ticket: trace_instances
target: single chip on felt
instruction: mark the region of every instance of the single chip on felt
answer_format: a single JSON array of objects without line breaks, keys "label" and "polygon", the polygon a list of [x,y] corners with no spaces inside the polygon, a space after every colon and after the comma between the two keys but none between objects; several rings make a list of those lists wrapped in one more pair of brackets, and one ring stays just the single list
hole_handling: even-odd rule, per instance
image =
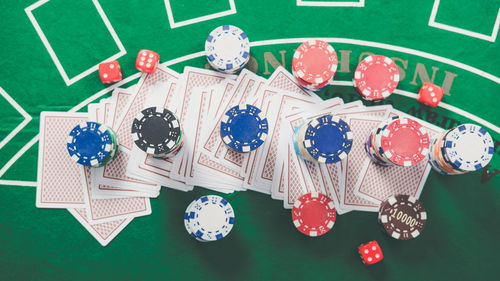
[{"label": "single chip on felt", "polygon": [[292,209],[292,217],[295,227],[302,233],[311,237],[321,236],[333,228],[336,217],[336,210],[332,200],[324,194],[316,192],[311,192],[303,195],[296,200]]},{"label": "single chip on felt", "polygon": [[385,232],[392,237],[399,240],[407,240],[418,237],[424,228],[427,218],[427,214],[421,202],[414,197],[408,195],[398,194],[400,195],[395,195],[388,198],[382,202],[379,211],[379,216],[378,218]]}]

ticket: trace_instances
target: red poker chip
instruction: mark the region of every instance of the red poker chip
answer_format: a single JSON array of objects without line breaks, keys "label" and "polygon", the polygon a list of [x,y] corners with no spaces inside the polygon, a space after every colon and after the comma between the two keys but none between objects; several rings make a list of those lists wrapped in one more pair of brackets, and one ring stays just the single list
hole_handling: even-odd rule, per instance
[{"label": "red poker chip", "polygon": [[390,58],[380,55],[371,55],[362,60],[358,65],[355,72],[353,81],[357,89],[364,98],[371,100],[381,100],[387,98],[397,87],[399,80],[399,72],[394,62]]},{"label": "red poker chip", "polygon": [[292,211],[292,217],[295,227],[304,234],[313,237],[322,235],[329,231],[334,225],[336,217],[336,210],[332,200],[324,194],[316,192],[311,192],[303,195],[295,201]]},{"label": "red poker chip", "polygon": [[311,84],[305,81],[300,78],[296,77],[297,82],[303,87],[304,87],[310,90],[317,90],[321,89],[326,86],[330,84],[330,82],[331,84],[333,79],[322,83],[320,84]]},{"label": "red poker chip", "polygon": [[334,75],[338,64],[337,55],[333,47],[326,42],[319,40],[310,40],[301,44],[294,54],[292,62],[292,69],[296,74],[298,78],[300,78],[306,82],[312,84],[320,84],[330,80]]},{"label": "red poker chip", "polygon": [[393,163],[400,166],[409,166],[414,165],[426,158],[429,151],[430,140],[428,134],[420,123],[412,119],[406,118],[400,118],[391,122],[383,131],[380,139],[380,143],[384,156]]}]

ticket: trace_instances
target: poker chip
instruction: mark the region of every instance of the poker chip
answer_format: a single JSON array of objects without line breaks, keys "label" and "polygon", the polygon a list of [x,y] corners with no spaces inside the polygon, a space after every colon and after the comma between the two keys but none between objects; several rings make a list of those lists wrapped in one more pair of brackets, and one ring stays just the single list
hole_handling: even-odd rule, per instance
[{"label": "poker chip", "polygon": [[299,85],[303,88],[310,91],[319,91],[323,89],[329,85],[333,83],[333,77],[329,80],[319,84],[312,84],[305,81],[298,77],[296,73],[294,71],[293,74],[295,77]]},{"label": "poker chip", "polygon": [[363,59],[358,65],[355,71],[353,82],[355,87],[364,99],[369,100],[381,100],[389,97],[396,88],[399,81],[399,72],[394,62],[390,58],[379,55],[370,55]]},{"label": "poker chip", "polygon": [[67,141],[67,150],[71,158],[77,163],[85,166],[100,167],[111,161],[116,153],[118,144],[112,137],[111,131],[108,127],[96,122],[87,121],[79,124],[73,128],[69,134]]},{"label": "poker chip", "polygon": [[218,27],[211,32],[207,38],[205,44],[205,51],[208,62],[214,69],[228,73],[234,73],[242,69],[250,59],[250,44],[247,35],[238,27],[230,25],[224,25]]},{"label": "poker chip", "polygon": [[312,84],[320,84],[329,81],[334,75],[338,65],[337,55],[333,47],[326,42],[321,40],[311,40],[303,43],[298,47],[294,54],[292,62],[292,69],[296,76],[306,82]]},{"label": "poker chip", "polygon": [[164,108],[158,107],[150,107],[141,111],[134,119],[131,130],[134,143],[143,151],[154,156],[163,157],[171,155],[180,149],[182,145],[182,131],[178,117],[170,111]]},{"label": "poker chip", "polygon": [[444,138],[444,155],[445,159],[459,170],[464,171],[475,171],[480,169],[487,165],[492,158],[494,151],[494,147],[492,138],[488,132],[482,127],[472,124],[463,124],[451,130]]},{"label": "poker chip", "polygon": [[482,127],[472,124],[464,124],[454,128],[443,132],[436,136],[431,140],[430,151],[428,155],[429,162],[434,171],[444,175],[455,175],[464,174],[469,172],[478,170],[486,166],[492,158],[494,150],[493,141],[490,134]]},{"label": "poker chip", "polygon": [[190,226],[191,220],[191,216],[195,216],[194,215],[192,208],[194,205],[196,201],[197,200],[193,200],[188,206],[184,214],[184,222],[185,228],[189,235],[197,240],[201,242],[209,242],[200,238],[192,231]]},{"label": "poker chip", "polygon": [[365,151],[371,160],[377,164],[383,166],[388,166],[388,164],[381,159],[376,156],[375,150],[372,146],[371,142],[371,138],[369,137],[365,143],[365,147],[364,145]]},{"label": "poker chip", "polygon": [[234,150],[240,152],[248,152],[256,149],[261,145],[262,145],[266,138],[268,133],[268,127],[267,118],[264,117],[260,109],[250,104],[242,104],[233,107],[227,111],[221,119],[220,128],[220,134],[224,143]]},{"label": "poker chip", "polygon": [[415,165],[426,158],[429,152],[429,144],[430,142],[428,134],[420,123],[413,119],[395,116],[380,123],[372,130],[365,143],[365,150],[372,161],[376,164],[382,166],[388,166],[395,165],[408,167]]},{"label": "poker chip", "polygon": [[392,196],[383,201],[379,210],[379,220],[385,232],[392,237],[399,240],[408,240],[416,237],[423,231],[427,219],[427,215],[425,209],[419,200],[414,197],[400,194]]},{"label": "poker chip", "polygon": [[333,228],[336,217],[336,210],[333,201],[326,195],[314,191],[303,195],[296,200],[292,209],[292,217],[295,227],[302,233],[311,237],[321,236]]},{"label": "poker chip", "polygon": [[380,138],[380,144],[384,156],[393,163],[400,166],[412,166],[424,159],[429,151],[429,138],[428,134],[420,123],[412,119],[406,118],[399,118],[394,120],[384,128]]},{"label": "poker chip", "polygon": [[188,212],[185,213],[185,222],[188,226],[186,228],[189,233],[204,241],[215,241],[227,236],[231,230],[234,224],[234,218],[235,218],[233,209],[229,202],[220,196],[212,195],[206,195],[208,196],[203,196],[194,201],[191,206],[188,206]]},{"label": "poker chip", "polygon": [[298,146],[299,153],[303,158],[320,163],[335,163],[345,158],[350,151],[352,146],[352,133],[347,123],[338,117],[330,114],[327,114],[311,120],[303,124],[299,130],[298,129],[299,134],[294,136],[294,145]]},{"label": "poker chip", "polygon": [[292,144],[293,142],[295,152],[304,159],[313,162],[317,162],[317,160],[310,155],[304,145],[305,134],[309,120],[307,120],[303,122],[303,123],[296,127],[293,133],[292,138]]}]

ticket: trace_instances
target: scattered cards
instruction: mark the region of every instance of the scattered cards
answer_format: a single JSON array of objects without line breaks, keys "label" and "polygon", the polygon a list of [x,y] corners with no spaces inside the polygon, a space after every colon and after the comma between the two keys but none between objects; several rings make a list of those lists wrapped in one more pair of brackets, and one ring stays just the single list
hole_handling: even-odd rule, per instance
[{"label": "scattered cards", "polygon": [[[364,144],[368,135],[382,120],[395,115],[409,116],[387,105],[366,107],[359,101],[345,104],[338,98],[323,101],[315,93],[302,89],[293,76],[279,66],[268,80],[245,69],[237,76],[186,66],[182,75],[160,66],[154,74],[143,74],[138,83],[127,89],[116,89],[110,97],[88,106],[88,113],[46,112],[41,113],[36,206],[40,208],[65,208],[105,247],[133,218],[151,214],[150,198],[158,197],[162,186],[188,192],[197,186],[224,193],[251,190],[267,194],[274,199],[283,201],[283,207],[291,209],[296,199],[305,193],[313,191],[324,193],[332,199],[339,214],[355,210],[376,212],[382,200],[396,193],[408,194],[418,198],[430,170],[427,159],[412,167],[379,167],[371,161],[364,150]],[[294,129],[305,121],[327,114],[332,114],[346,120],[353,134],[353,147],[345,159],[335,164],[319,164],[304,160],[295,153],[292,137]],[[168,158],[156,158],[135,147],[131,133],[133,118],[143,109],[152,106],[166,107],[180,118],[183,136],[183,147],[175,156]],[[80,166],[71,159],[66,150],[67,135],[76,124],[89,120],[105,124],[116,132],[120,146],[117,158],[102,168],[91,168]],[[235,152],[226,146],[220,136],[220,124],[227,110],[240,104],[250,104],[259,108],[268,121],[268,134],[263,145],[248,153]],[[419,120],[431,135],[441,133],[441,129],[431,124]]]}]

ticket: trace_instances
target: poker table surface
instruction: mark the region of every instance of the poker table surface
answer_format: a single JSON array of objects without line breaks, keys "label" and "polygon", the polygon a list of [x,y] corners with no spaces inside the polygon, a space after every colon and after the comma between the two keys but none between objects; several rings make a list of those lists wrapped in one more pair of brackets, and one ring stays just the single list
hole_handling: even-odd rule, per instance
[{"label": "poker table surface", "polygon": [[[401,1],[361,0],[356,1],[264,0],[159,0],[149,1],[127,0],[88,0],[82,1],[46,0],[1,0],[0,59],[0,88],[0,271],[4,280],[149,280],[154,279],[203,280],[493,280],[498,274],[498,250],[500,199],[500,170],[499,141],[500,46],[497,35],[500,19],[500,1],[440,0]],[[398,67],[401,77],[397,91],[383,102],[405,112],[446,129],[465,123],[479,124],[488,130],[495,142],[494,157],[486,169],[460,176],[443,176],[431,171],[420,198],[428,213],[427,226],[418,238],[401,242],[384,234],[378,225],[376,213],[354,211],[338,217],[333,230],[319,238],[309,238],[298,232],[292,223],[290,210],[283,209],[282,202],[271,199],[268,195],[250,191],[224,195],[233,206],[236,214],[235,225],[228,237],[213,243],[198,243],[187,234],[183,225],[183,213],[189,202],[202,195],[217,193],[198,187],[189,193],[163,188],[159,198],[151,200],[152,215],[134,219],[107,247],[103,247],[65,210],[35,208],[35,193],[37,176],[39,117],[41,111],[87,111],[87,105],[109,96],[112,89],[136,84],[140,75],[135,68],[136,55],[141,48],[159,52],[163,64],[181,73],[185,66],[209,68],[204,53],[204,42],[211,29],[224,24],[236,25],[245,31],[251,42],[251,58],[247,68],[267,78],[280,64],[290,71],[294,50],[305,40],[317,38],[327,41],[336,49],[340,61],[334,84],[318,93],[323,99],[342,97],[345,103],[360,99],[352,86],[353,73],[359,61],[369,54],[381,54],[392,58]],[[445,94],[441,104],[434,109],[416,102],[416,95],[423,82],[429,81],[443,87]],[[98,63],[110,59],[118,59],[124,76],[124,80],[111,86],[102,84],[96,71]],[[363,265],[357,252],[358,244],[377,239],[383,251],[384,261],[372,266]]]}]

